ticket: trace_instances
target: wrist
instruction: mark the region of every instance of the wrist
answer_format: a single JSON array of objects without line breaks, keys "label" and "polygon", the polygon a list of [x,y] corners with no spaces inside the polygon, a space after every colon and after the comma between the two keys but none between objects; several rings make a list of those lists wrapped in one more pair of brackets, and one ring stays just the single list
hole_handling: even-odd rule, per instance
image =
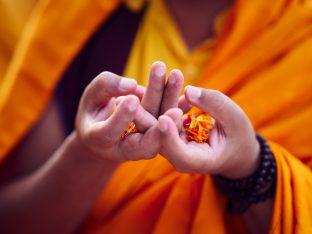
[{"label": "wrist", "polygon": [[237,153],[235,163],[232,164],[225,169],[219,174],[227,178],[232,179],[237,179],[246,177],[254,173],[257,169],[259,165],[260,161],[260,145],[256,138],[257,137],[255,137],[252,143],[250,143],[247,147],[249,148],[248,152],[242,153]]},{"label": "wrist", "polygon": [[233,214],[239,214],[245,211],[251,204],[265,201],[274,197],[276,186],[276,164],[274,156],[266,140],[259,135],[257,135],[257,141],[259,142],[260,150],[260,160],[259,164],[257,168],[252,174],[247,176],[243,178],[235,179],[230,179],[220,175],[215,175],[214,178],[218,186],[225,194],[229,198],[228,207],[229,212]]},{"label": "wrist", "polygon": [[83,158],[88,161],[88,163],[94,164],[100,166],[107,168],[116,168],[119,164],[120,163],[104,158],[106,157],[101,156],[96,153],[82,141],[76,131],[73,131],[68,137],[66,141],[68,141],[68,145],[72,152],[72,154],[76,155],[76,157],[80,157]]}]

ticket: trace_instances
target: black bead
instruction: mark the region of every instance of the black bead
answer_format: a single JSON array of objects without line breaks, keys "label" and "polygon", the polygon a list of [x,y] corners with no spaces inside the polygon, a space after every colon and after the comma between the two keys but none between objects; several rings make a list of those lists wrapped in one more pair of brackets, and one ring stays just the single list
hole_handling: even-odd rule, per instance
[{"label": "black bead", "polygon": [[[268,144],[267,145],[266,140],[259,135],[256,136],[256,137],[260,145],[261,152],[259,165],[256,171],[251,175],[247,177],[241,179],[235,180],[228,179],[224,177],[220,176],[214,176],[215,181],[220,188],[227,196],[229,198],[228,209],[231,214],[240,214],[244,212],[252,203],[256,203],[261,202],[269,198],[274,196],[276,187],[276,164],[275,159]],[[266,188],[265,191],[262,191],[263,188]]]},{"label": "black bead", "polygon": [[262,188],[261,185],[257,184],[254,188],[256,191],[260,190]]},{"label": "black bead", "polygon": [[258,184],[262,185],[264,183],[264,179],[261,177],[260,176],[257,180]]},{"label": "black bead", "polygon": [[269,161],[263,161],[262,164],[263,167],[268,168],[271,164],[271,162]]},{"label": "black bead", "polygon": [[276,174],[276,170],[273,166],[271,169],[270,167],[270,172],[272,175]]},{"label": "black bead", "polygon": [[270,175],[266,175],[265,179],[267,182],[271,181],[273,177]]}]

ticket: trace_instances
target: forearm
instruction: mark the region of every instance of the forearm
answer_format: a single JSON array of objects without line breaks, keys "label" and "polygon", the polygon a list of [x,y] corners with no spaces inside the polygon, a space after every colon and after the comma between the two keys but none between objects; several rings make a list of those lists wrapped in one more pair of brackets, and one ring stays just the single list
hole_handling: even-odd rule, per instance
[{"label": "forearm", "polygon": [[25,233],[68,233],[74,230],[83,220],[94,203],[99,194],[111,176],[116,166],[115,164],[102,161],[88,156],[88,152],[77,140],[76,134],[72,133],[65,141],[45,165],[31,175],[5,187],[0,192],[0,230],[9,233],[16,233],[22,231]]},{"label": "forearm", "polygon": [[273,209],[274,201],[273,199],[269,199],[265,201],[264,202],[251,205],[247,211],[243,214],[243,218],[250,233],[254,234],[258,234],[269,233],[270,226],[272,218]]},{"label": "forearm", "polygon": [[[253,175],[253,179],[255,186],[251,192],[257,192],[258,196],[251,196],[248,198],[252,198],[256,201],[262,201],[257,203],[252,202],[247,210],[243,214],[243,218],[250,233],[256,234],[269,233],[272,216],[273,212],[274,200],[276,188],[276,160],[274,155],[271,149],[266,140],[258,135],[257,138],[259,143],[261,147],[260,154],[260,158],[258,164],[257,169]],[[259,186],[261,187],[260,192],[254,189]]]},{"label": "forearm", "polygon": [[254,155],[258,155],[250,166],[246,168],[250,168],[247,172],[242,170],[242,166],[235,174],[240,173],[238,178],[228,178],[221,176],[216,176],[214,177],[219,187],[225,194],[228,198],[228,211],[233,215],[241,215],[245,222],[247,228],[250,233],[268,233],[269,231],[272,218],[274,199],[276,188],[276,160],[266,140],[257,134],[256,140],[257,139],[259,148]]}]

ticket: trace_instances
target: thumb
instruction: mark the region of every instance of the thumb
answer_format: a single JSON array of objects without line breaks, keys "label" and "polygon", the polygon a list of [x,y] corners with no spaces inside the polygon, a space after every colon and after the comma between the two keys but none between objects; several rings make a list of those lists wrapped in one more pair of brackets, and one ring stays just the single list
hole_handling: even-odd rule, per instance
[{"label": "thumb", "polygon": [[238,132],[242,130],[242,126],[245,126],[246,120],[249,121],[247,117],[241,108],[227,96],[220,92],[220,91],[208,89],[204,89],[192,86],[187,86],[185,89],[185,96],[188,102],[206,112],[212,116],[224,130],[227,135],[234,135]]},{"label": "thumb", "polygon": [[162,149],[160,153],[161,153],[170,160],[171,156],[174,155],[174,156],[181,155],[185,152],[187,151],[186,146],[184,143],[180,138],[178,130],[174,121],[172,118],[166,115],[163,115],[159,117],[157,127],[160,133],[161,139],[160,137],[161,145]]}]

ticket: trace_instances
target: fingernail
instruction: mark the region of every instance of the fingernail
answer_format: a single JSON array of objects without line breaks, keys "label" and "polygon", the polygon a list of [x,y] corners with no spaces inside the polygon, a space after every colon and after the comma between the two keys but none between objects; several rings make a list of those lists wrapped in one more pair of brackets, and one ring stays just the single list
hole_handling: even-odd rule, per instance
[{"label": "fingernail", "polygon": [[123,78],[120,82],[119,87],[124,90],[130,90],[134,88],[137,84],[138,83],[134,80],[132,79]]},{"label": "fingernail", "polygon": [[193,86],[188,86],[186,89],[186,91],[190,99],[191,98],[193,100],[197,100],[201,95],[201,89]]},{"label": "fingernail", "polygon": [[130,112],[134,112],[137,108],[138,105],[137,104],[135,101],[130,101],[127,105],[127,107]]},{"label": "fingernail", "polygon": [[163,121],[159,121],[159,125],[158,126],[160,131],[162,132],[166,132],[168,128],[167,123]]},{"label": "fingernail", "polygon": [[166,72],[166,68],[162,65],[160,66],[158,66],[155,70],[155,75],[159,78],[163,77],[164,75],[165,77]]}]

